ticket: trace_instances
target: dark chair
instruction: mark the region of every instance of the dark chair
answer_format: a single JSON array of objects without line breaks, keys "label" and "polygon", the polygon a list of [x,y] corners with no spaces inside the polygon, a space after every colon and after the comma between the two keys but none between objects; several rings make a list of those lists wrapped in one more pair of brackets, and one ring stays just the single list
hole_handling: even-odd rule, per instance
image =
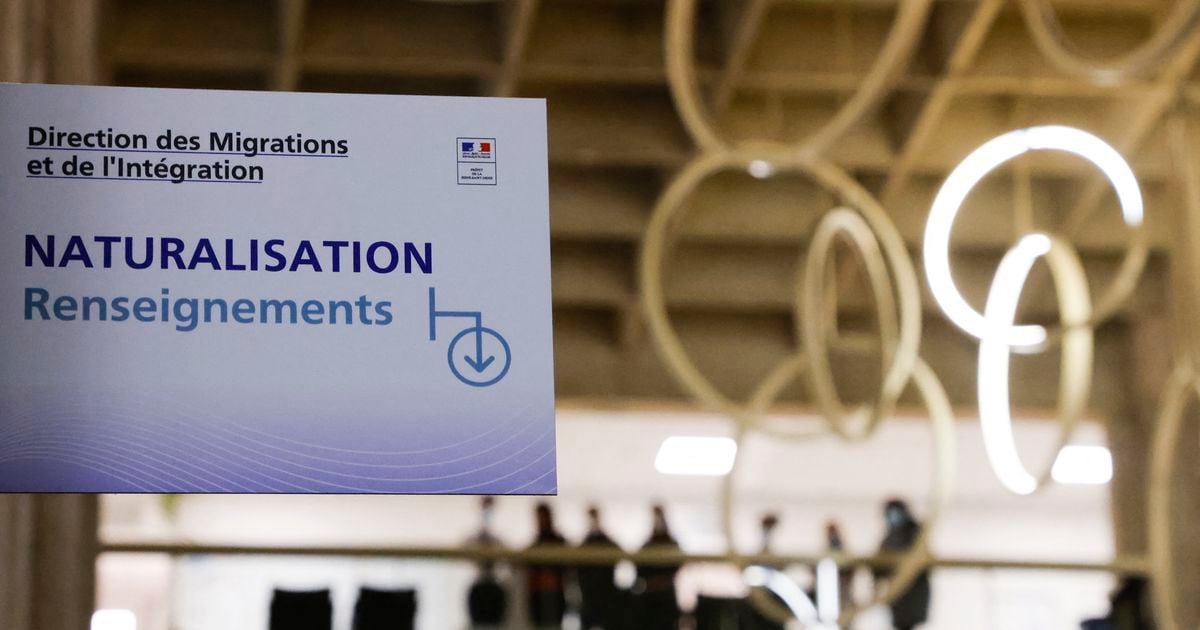
[{"label": "dark chair", "polygon": [[333,613],[330,593],[328,589],[309,591],[292,591],[275,589],[270,605],[269,622],[269,630],[331,630]]},{"label": "dark chair", "polygon": [[353,630],[412,630],[415,626],[417,603],[417,596],[415,590],[383,590],[368,588],[362,588],[355,606],[352,626]]},{"label": "dark chair", "polygon": [[672,587],[667,589],[643,592],[634,596],[631,600],[632,617],[631,621],[638,630],[678,630],[681,615],[677,602],[675,589]]},{"label": "dark chair", "polygon": [[701,595],[698,599],[694,615],[696,630],[742,630],[741,621],[744,603],[742,599],[709,597]]},{"label": "dark chair", "polygon": [[[741,623],[743,630],[784,630],[786,625],[775,621],[763,613],[747,598],[743,603]],[[786,604],[774,594],[769,594],[767,596],[775,601],[781,609],[787,610]]]}]

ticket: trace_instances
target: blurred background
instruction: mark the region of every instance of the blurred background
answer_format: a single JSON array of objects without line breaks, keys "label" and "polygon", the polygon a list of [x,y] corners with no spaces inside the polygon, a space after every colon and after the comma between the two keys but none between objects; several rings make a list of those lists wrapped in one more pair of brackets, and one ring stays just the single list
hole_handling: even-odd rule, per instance
[{"label": "blurred background", "polygon": [[[898,523],[886,520],[885,501],[903,499],[916,523],[927,518],[935,461],[928,412],[911,390],[871,439],[852,446],[831,436],[796,445],[753,434],[737,442],[739,465],[731,480],[722,440],[670,452],[668,438],[735,438],[736,424],[691,399],[659,357],[641,300],[637,259],[653,206],[675,173],[699,152],[677,113],[666,75],[663,0],[0,0],[0,80],[131,86],[547,98],[560,496],[547,500],[559,539],[537,526],[535,497],[502,497],[489,506],[474,497],[220,496],[1,497],[0,502],[0,622],[12,630],[81,628],[91,618],[92,630],[258,630],[267,628],[279,591],[315,591],[329,628],[351,630],[363,588],[415,593],[414,627],[429,630],[473,627],[468,602],[484,581],[501,586],[499,627],[584,627],[588,600],[645,615],[602,623],[611,628],[748,628],[755,627],[743,574],[720,556],[730,548],[723,523],[722,483],[734,488],[732,542],[742,553],[770,552],[803,589],[812,589],[814,564],[831,553],[857,569],[841,581],[843,602],[868,603],[891,563],[875,556]],[[1039,49],[1016,0],[933,0],[902,72],[869,112],[823,154],[880,201],[920,267],[920,246],[931,201],[948,173],[977,146],[1004,131],[1041,124],[1075,125],[1108,141],[1130,161],[1146,199],[1147,268],[1126,305],[1096,329],[1092,388],[1084,424],[1071,441],[1089,452],[1033,498],[1010,494],[990,469],[979,428],[975,379],[978,343],[945,319],[923,283],[922,356],[940,379],[955,411],[957,471],[955,491],[930,537],[934,559],[927,609],[915,624],[929,629],[1058,630],[1065,628],[1150,628],[1147,497],[1159,400],[1178,349],[1198,326],[1188,298],[1189,204],[1169,144],[1174,116],[1189,122],[1200,99],[1200,33],[1192,23],[1138,75],[1109,81],[1062,71]],[[740,171],[708,176],[689,197],[666,267],[665,298],[672,325],[701,372],[731,399],[744,401],[797,346],[793,309],[796,269],[816,222],[839,198],[804,176]],[[693,27],[695,72],[703,101],[727,138],[795,141],[824,126],[867,79],[905,2],[898,0],[701,0]],[[1110,282],[1130,240],[1111,189],[1088,162],[1065,154],[1041,153],[1016,159],[983,181],[962,210],[953,238],[954,276],[970,302],[980,309],[1000,257],[1031,227],[1069,232],[1096,296]],[[1104,60],[1139,50],[1190,0],[1053,0],[1061,34],[1080,56]],[[1200,475],[1196,417],[1188,410],[1171,493],[1177,605],[1175,627],[1200,628]],[[1060,369],[1057,351],[1013,358],[1011,391],[1017,444],[1032,467],[1055,460]],[[503,554],[541,544],[577,546],[589,535],[588,507],[619,548],[596,564],[616,587],[591,597],[580,570]],[[839,332],[874,331],[876,311],[853,255],[841,250],[830,273]],[[880,387],[878,356],[834,348],[831,359],[840,393],[848,401],[871,401]],[[654,540],[654,504],[688,561],[662,577],[621,557]],[[806,387],[787,386],[768,418],[781,428],[821,427],[822,415]],[[1022,319],[1057,322],[1053,282],[1039,265],[1021,299]],[[884,605],[868,606],[847,626],[864,630],[909,626]],[[685,613],[658,621],[647,602],[657,589]],[[1125,622],[1112,617],[1114,602],[1136,610]]]}]

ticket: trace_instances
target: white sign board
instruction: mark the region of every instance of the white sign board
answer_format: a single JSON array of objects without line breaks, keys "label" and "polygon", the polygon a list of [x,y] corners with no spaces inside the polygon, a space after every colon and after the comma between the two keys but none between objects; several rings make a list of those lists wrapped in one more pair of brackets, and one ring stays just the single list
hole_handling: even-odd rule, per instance
[{"label": "white sign board", "polygon": [[556,491],[545,104],[539,100],[0,85],[0,353],[0,492],[552,493]]}]

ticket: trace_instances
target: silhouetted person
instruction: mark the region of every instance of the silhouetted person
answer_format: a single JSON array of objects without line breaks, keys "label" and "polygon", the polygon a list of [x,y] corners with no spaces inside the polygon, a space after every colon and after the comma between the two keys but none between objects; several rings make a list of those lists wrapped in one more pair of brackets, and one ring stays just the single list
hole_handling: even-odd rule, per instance
[{"label": "silhouetted person", "polygon": [[[484,560],[479,563],[479,573],[468,590],[467,599],[468,617],[473,628],[497,628],[503,625],[507,617],[509,594],[496,571],[495,563],[490,560]],[[480,524],[477,532],[467,543],[483,549],[500,547],[502,542],[492,533],[495,508],[495,497],[485,496],[480,499]]]},{"label": "silhouetted person", "polygon": [[1131,576],[1123,579],[1111,599],[1111,608],[1110,617],[1116,630],[1153,630],[1157,627],[1154,619],[1151,589],[1149,583],[1144,577]]},{"label": "silhouetted person", "polygon": [[834,555],[844,553],[844,542],[840,531],[840,527],[837,522],[831,520],[826,523],[825,531],[826,545],[827,551]]},{"label": "silhouetted person", "polygon": [[1081,627],[1085,630],[1155,630],[1157,626],[1154,620],[1150,587],[1146,579],[1141,577],[1132,576],[1123,578],[1111,597],[1111,608],[1107,617],[1084,622]]},{"label": "silhouetted person", "polygon": [[[676,565],[638,565],[637,570],[638,579],[634,590],[639,593],[638,617],[635,621],[638,628],[646,630],[677,630],[680,616],[676,594],[675,579],[680,567]],[[642,550],[669,551],[679,551],[679,545],[671,533],[666,520],[664,508],[660,505],[655,505],[652,512],[653,518],[652,533]]]},{"label": "silhouetted person", "polygon": [[768,513],[763,515],[760,521],[760,552],[763,554],[769,554],[773,552],[773,541],[775,532],[779,524],[780,520],[777,514],[772,513]]},{"label": "silhouetted person", "polygon": [[492,532],[493,520],[494,522],[495,501],[494,497],[488,496],[481,497],[480,508],[480,526],[478,532],[470,543],[483,547],[499,546],[500,542]]},{"label": "silhouetted person", "polygon": [[[911,630],[927,620],[931,597],[930,573],[924,570],[891,605],[892,623],[897,630]],[[899,554],[913,547],[921,533],[922,527],[915,519],[904,501],[897,499],[891,499],[885,503],[884,513],[887,530],[879,552],[887,554]],[[890,578],[892,571],[878,568],[875,572],[876,588],[880,588],[880,582]]]},{"label": "silhouetted person", "polygon": [[488,628],[498,628],[504,624],[507,616],[508,604],[508,593],[496,574],[494,562],[482,562],[480,566],[480,573],[469,589],[468,596],[468,610],[469,618],[473,628],[479,629]]},{"label": "silhouetted person", "polygon": [[[564,576],[564,567],[558,564],[530,563],[527,568],[527,589],[529,618],[536,628],[557,628],[561,626],[566,607]],[[535,510],[537,533],[532,547],[565,546],[565,539],[555,528],[552,511],[547,503],[539,503]]]},{"label": "silhouetted person", "polygon": [[[584,630],[599,628],[614,630],[620,626],[617,616],[621,608],[620,595],[614,581],[615,565],[585,565],[579,567],[577,571],[580,599],[580,611],[581,625]],[[604,531],[601,523],[599,510],[593,506],[588,509],[588,531],[581,546],[588,549],[620,551],[620,547]]]},{"label": "silhouetted person", "polygon": [[[854,572],[854,568],[846,565],[839,565],[838,578],[839,602],[841,610],[846,610],[852,607],[853,603],[852,591]],[[845,547],[839,524],[832,520],[827,523],[825,532],[827,553],[833,558],[845,554]]]},{"label": "silhouetted person", "polygon": [[[749,630],[783,630],[785,625],[774,620],[766,615],[747,598],[743,601],[740,627]],[[780,521],[779,516],[773,513],[767,513],[760,520],[760,554],[767,555],[774,553],[773,540]],[[765,596],[773,601],[780,609],[787,610],[786,603],[775,594],[768,591]],[[731,627],[726,625],[710,625],[711,628],[726,628]],[[783,567],[774,566],[778,569]]]}]

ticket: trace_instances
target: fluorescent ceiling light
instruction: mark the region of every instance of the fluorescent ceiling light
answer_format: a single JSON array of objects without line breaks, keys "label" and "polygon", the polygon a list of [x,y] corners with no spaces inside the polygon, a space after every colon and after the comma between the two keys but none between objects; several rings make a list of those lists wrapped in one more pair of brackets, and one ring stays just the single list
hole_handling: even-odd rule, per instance
[{"label": "fluorescent ceiling light", "polygon": [[103,609],[95,611],[91,619],[90,630],[136,630],[137,626],[137,621],[136,616],[131,610],[121,609]]},{"label": "fluorescent ceiling light", "polygon": [[673,436],[664,440],[656,456],[655,465],[658,472],[670,475],[697,475],[720,476],[727,475],[732,469],[736,458],[737,446],[735,441],[726,437],[695,437]]},{"label": "fluorescent ceiling light", "polygon": [[1056,483],[1067,485],[1102,485],[1110,482],[1113,475],[1113,464],[1111,452],[1108,448],[1100,446],[1068,445],[1061,450],[1052,468],[1052,477]]}]

